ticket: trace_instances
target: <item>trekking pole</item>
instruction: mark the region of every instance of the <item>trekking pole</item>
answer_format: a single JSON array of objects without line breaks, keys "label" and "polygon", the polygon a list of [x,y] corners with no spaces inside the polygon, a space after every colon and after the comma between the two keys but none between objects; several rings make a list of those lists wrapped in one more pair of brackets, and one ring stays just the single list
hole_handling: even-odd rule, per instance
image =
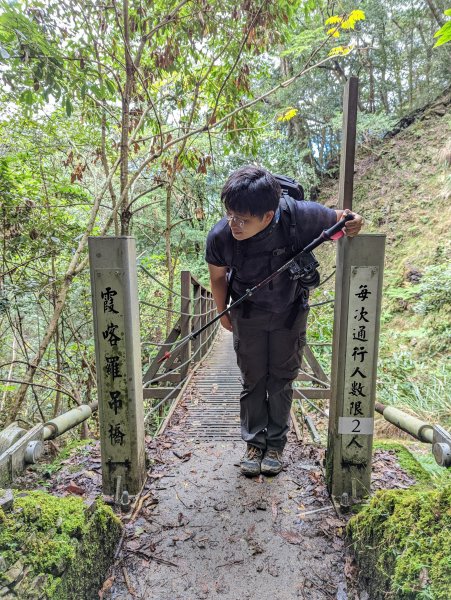
[{"label": "trekking pole", "polygon": [[328,229],[323,231],[319,236],[280,267],[263,280],[250,289],[246,290],[246,293],[231,304],[229,306],[200,328],[187,336],[174,348],[172,352],[166,352],[159,362],[162,362],[171,357],[172,354],[186,345],[189,341],[193,340],[206,329],[212,325],[232,309],[238,306],[257,291],[270,282],[276,277],[290,267],[302,254],[311,252],[320,245],[326,241],[330,240],[343,229],[347,222],[355,218],[350,212],[334,225]]}]

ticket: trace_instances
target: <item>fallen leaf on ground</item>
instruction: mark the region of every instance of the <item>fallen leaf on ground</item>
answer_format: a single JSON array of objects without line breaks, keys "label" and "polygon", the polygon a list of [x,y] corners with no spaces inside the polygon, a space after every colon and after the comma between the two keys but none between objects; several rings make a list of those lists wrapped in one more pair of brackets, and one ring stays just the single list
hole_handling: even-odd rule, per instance
[{"label": "fallen leaf on ground", "polygon": [[358,569],[355,560],[351,557],[347,556],[346,559],[344,567],[344,573],[347,579],[354,579],[356,578],[358,573]]},{"label": "fallen leaf on ground", "polygon": [[115,576],[112,576],[107,579],[104,582],[101,589],[100,589],[98,593],[100,600],[102,600],[104,596],[104,594],[110,590],[115,580]]},{"label": "fallen leaf on ground", "polygon": [[253,535],[255,532],[256,526],[257,525],[253,524],[248,528],[246,535],[246,538],[250,539]]},{"label": "fallen leaf on ground", "polygon": [[132,539],[126,543],[126,548],[129,550],[133,550],[131,551],[137,550],[141,547],[142,543],[143,542],[139,539]]},{"label": "fallen leaf on ground", "polygon": [[85,489],[79,486],[72,481],[71,481],[69,485],[65,487],[65,491],[66,491],[73,494],[80,495],[84,495],[86,491]]},{"label": "fallen leaf on ground", "polygon": [[167,475],[164,473],[151,473],[150,475],[149,473],[149,478],[152,479],[159,479]]},{"label": "fallen leaf on ground", "polygon": [[189,519],[182,513],[180,512],[178,516],[178,522],[180,526],[181,526],[185,525],[189,523]]},{"label": "fallen leaf on ground", "polygon": [[286,540],[288,543],[296,545],[302,543],[304,539],[304,535],[299,532],[291,530],[287,530],[283,531],[280,531],[279,534],[282,538]]}]

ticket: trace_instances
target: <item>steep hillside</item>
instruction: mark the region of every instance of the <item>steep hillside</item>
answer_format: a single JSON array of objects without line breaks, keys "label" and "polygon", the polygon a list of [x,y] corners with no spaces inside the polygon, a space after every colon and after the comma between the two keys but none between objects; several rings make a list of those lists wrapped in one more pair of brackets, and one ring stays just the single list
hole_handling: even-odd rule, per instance
[{"label": "steep hillside", "polygon": [[[448,382],[451,378],[450,352],[451,344],[451,207],[451,89],[446,94],[411,118],[404,119],[395,131],[376,143],[360,146],[357,153],[355,178],[354,209],[366,218],[366,232],[381,232],[387,235],[381,346],[379,372],[381,400],[409,406],[414,412],[425,415],[440,414],[440,418],[451,419],[451,402]],[[338,196],[338,180],[323,185],[320,200],[333,207]]]}]

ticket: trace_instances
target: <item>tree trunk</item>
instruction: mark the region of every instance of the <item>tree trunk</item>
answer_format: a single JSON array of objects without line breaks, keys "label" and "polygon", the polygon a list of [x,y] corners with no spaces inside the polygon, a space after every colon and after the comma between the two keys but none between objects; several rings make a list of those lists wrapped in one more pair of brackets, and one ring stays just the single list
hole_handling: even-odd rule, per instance
[{"label": "tree trunk", "polygon": [[74,276],[66,276],[61,287],[55,302],[55,308],[45,334],[41,342],[38,350],[36,354],[31,360],[29,364],[25,375],[15,398],[7,419],[8,423],[15,420],[23,404],[27,390],[33,380],[36,371],[48,347],[54,336],[57,325],[65,304],[67,296],[73,277]]},{"label": "tree trunk", "polygon": [[166,305],[167,309],[166,318],[166,337],[168,336],[171,330],[172,316],[172,312],[174,304],[173,300],[174,278],[174,269],[172,256],[171,239],[171,230],[172,226],[171,221],[171,207],[172,185],[169,185],[166,194],[166,221],[165,236],[166,258],[166,263],[168,275],[168,287],[170,291],[168,293]]},{"label": "tree trunk", "polygon": [[[56,378],[56,383],[57,389],[53,414],[53,417],[55,417],[59,414],[61,399],[61,393],[60,389],[61,383],[61,360],[60,349],[59,328],[58,321],[56,325],[54,337],[56,360],[57,365],[56,368],[57,373]],[[56,277],[55,260],[52,255],[52,270],[53,284],[52,289],[53,311],[55,311],[56,306],[55,302],[56,302],[57,289],[56,284]]]},{"label": "tree trunk", "polygon": [[129,235],[131,214],[129,206],[128,172],[129,142],[130,114],[130,104],[133,86],[134,70],[133,60],[131,55],[130,42],[130,30],[129,9],[128,0],[123,0],[123,26],[125,57],[126,80],[122,97],[121,133],[120,154],[121,158],[120,169],[120,185],[122,205],[123,207],[121,215],[121,235]]},{"label": "tree trunk", "polygon": [[440,28],[441,27],[445,24],[445,20],[442,14],[442,13],[435,3],[434,0],[426,0],[427,4],[430,8],[431,12],[435,19]]},{"label": "tree trunk", "polygon": [[410,36],[409,50],[408,67],[408,79],[409,89],[408,93],[409,105],[409,111],[412,111],[413,107],[413,32],[411,29]]},{"label": "tree trunk", "polygon": [[[15,333],[13,330],[13,337],[11,357],[11,361],[8,372],[7,377],[8,380],[12,379],[14,367],[14,363],[16,358],[16,350],[17,342]],[[0,405],[0,411],[2,414],[6,406],[9,392],[6,389],[3,394],[2,399]]]},{"label": "tree trunk", "polygon": [[374,66],[372,60],[370,60],[369,63],[369,112],[374,114],[375,110],[375,85],[374,70]]},{"label": "tree trunk", "polygon": [[390,113],[390,109],[388,100],[387,87],[386,77],[387,69],[387,55],[385,47],[386,42],[385,37],[385,24],[382,28],[381,45],[381,51],[382,63],[380,68],[381,76],[380,97],[385,111],[388,115]]}]

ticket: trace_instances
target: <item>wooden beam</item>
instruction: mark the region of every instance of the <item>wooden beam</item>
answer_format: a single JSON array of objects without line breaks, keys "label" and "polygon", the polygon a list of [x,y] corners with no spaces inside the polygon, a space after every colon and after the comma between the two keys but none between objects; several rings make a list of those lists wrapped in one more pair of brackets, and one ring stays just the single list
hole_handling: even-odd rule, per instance
[{"label": "wooden beam", "polygon": [[304,348],[304,355],[307,362],[312,370],[315,377],[321,381],[329,384],[330,382],[329,378],[324,371],[315,356],[308,344]]},{"label": "wooden beam", "polygon": [[[181,338],[182,340],[191,334],[192,319],[191,314],[191,273],[188,271],[181,271],[181,278]],[[180,349],[180,364],[184,366],[181,367],[181,374],[182,378],[187,376],[190,366],[189,361],[191,357],[191,339]]]},{"label": "wooden beam", "polygon": [[161,365],[159,361],[163,358],[166,351],[171,351],[172,345],[177,339],[180,335],[180,318],[171,331],[164,344],[160,349],[154,359],[143,378],[143,382],[145,383],[153,379],[156,375]]},{"label": "wooden beam", "polygon": [[358,77],[350,77],[347,82],[344,90],[343,105],[343,118],[340,169],[339,194],[339,209],[352,209],[353,188],[356,135],[358,96]]},{"label": "wooden beam", "polygon": [[144,399],[161,399],[165,398],[169,394],[174,391],[175,387],[148,387],[143,389],[143,393]]},{"label": "wooden beam", "polygon": [[300,387],[298,388],[294,388],[295,393],[298,397],[302,399],[302,395],[303,396],[309,399],[330,399],[331,395],[331,391],[330,388],[304,388]]}]

